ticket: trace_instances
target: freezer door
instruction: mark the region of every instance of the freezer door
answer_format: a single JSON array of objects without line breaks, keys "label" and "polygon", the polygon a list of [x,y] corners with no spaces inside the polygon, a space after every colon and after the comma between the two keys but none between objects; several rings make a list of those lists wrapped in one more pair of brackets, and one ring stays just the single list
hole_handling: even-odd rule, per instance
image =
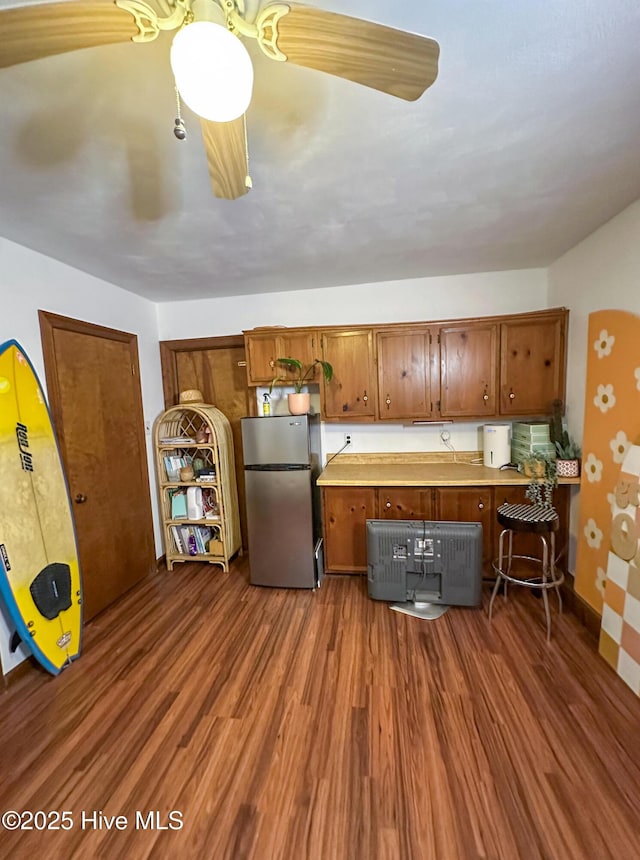
[{"label": "freezer door", "polygon": [[250,575],[250,582],[255,585],[286,587],[313,588],[316,584],[312,507],[311,480],[310,470],[291,471],[245,471]]},{"label": "freezer door", "polygon": [[308,422],[307,415],[302,416],[277,416],[241,419],[243,447],[243,461],[245,465],[276,464],[299,464],[308,465],[310,460]]}]

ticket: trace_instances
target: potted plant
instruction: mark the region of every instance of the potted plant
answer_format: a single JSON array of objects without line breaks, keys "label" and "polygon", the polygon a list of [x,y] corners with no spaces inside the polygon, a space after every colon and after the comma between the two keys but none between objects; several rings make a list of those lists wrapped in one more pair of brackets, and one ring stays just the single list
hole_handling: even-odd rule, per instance
[{"label": "potted plant", "polygon": [[552,405],[553,413],[549,422],[550,432],[550,440],[554,445],[557,453],[556,464],[557,476],[562,477],[575,477],[579,476],[581,451],[580,447],[562,426],[562,400],[554,400]]},{"label": "potted plant", "polygon": [[305,414],[309,411],[310,397],[309,392],[302,392],[303,387],[314,380],[316,366],[320,365],[325,381],[330,382],[333,377],[333,366],[328,362],[317,358],[310,364],[305,366],[300,360],[288,357],[277,358],[277,363],[294,373],[294,377],[286,376],[276,376],[270,383],[270,394],[277,383],[287,383],[293,385],[294,393],[288,395],[288,402],[289,412],[293,415]]},{"label": "potted plant", "polygon": [[532,452],[523,462],[523,470],[525,475],[531,479],[525,494],[528,499],[534,504],[542,505],[546,507],[552,507],[553,492],[557,484],[556,460],[541,453]]}]

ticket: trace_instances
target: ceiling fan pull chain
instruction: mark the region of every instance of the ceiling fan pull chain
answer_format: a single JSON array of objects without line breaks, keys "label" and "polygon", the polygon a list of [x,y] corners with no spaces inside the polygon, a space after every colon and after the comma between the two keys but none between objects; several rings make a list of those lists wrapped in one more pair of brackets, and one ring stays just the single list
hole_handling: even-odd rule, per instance
[{"label": "ceiling fan pull chain", "polygon": [[245,151],[246,165],[247,173],[245,179],[245,187],[249,189],[253,188],[251,177],[249,173],[249,158],[248,141],[247,132],[246,113],[243,117],[244,139],[245,147]]},{"label": "ceiling fan pull chain", "polygon": [[180,97],[178,89],[174,83],[174,88],[176,97],[177,115],[174,122],[174,134],[177,139],[181,141],[185,140],[186,136],[186,128],[181,113],[181,108]]}]

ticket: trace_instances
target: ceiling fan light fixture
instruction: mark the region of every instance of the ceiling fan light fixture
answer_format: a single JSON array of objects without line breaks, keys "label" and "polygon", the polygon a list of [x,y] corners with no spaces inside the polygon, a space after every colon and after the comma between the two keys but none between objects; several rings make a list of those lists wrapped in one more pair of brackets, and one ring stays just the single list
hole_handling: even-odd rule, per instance
[{"label": "ceiling fan light fixture", "polygon": [[185,104],[198,115],[208,120],[218,122],[230,122],[245,113],[251,100],[253,81],[253,66],[246,48],[238,38],[222,25],[207,21],[197,21],[182,28],[173,39],[170,55],[170,60],[177,88]]}]

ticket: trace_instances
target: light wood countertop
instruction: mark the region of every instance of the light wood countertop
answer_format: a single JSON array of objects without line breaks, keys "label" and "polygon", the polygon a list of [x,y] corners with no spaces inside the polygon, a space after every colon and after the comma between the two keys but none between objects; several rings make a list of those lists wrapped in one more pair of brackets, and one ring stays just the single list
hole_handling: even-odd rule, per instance
[{"label": "light wood countertop", "polygon": [[[482,465],[482,455],[478,452],[457,452],[455,462],[451,453],[429,453],[339,455],[324,468],[316,483],[321,487],[330,486],[495,486],[527,485],[530,479],[517,471],[488,468]],[[560,478],[559,484],[580,484],[580,478]]]}]

